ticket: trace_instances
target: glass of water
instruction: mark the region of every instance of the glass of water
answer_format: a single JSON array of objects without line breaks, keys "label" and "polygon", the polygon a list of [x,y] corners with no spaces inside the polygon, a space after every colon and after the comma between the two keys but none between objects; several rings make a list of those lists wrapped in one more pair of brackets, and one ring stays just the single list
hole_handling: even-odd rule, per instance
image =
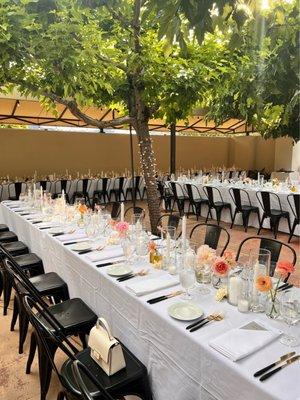
[{"label": "glass of water", "polygon": [[289,332],[281,336],[280,341],[283,344],[290,347],[294,347],[300,345],[300,339],[290,334],[291,328],[292,326],[297,324],[300,320],[300,298],[299,294],[292,291],[287,291],[281,296],[280,312],[282,319],[286,322],[289,327]]},{"label": "glass of water", "polygon": [[194,269],[190,268],[184,268],[179,272],[180,282],[182,286],[185,290],[186,292],[182,295],[182,299],[186,300],[190,300],[192,298],[190,293],[189,292],[194,286],[196,281]]}]

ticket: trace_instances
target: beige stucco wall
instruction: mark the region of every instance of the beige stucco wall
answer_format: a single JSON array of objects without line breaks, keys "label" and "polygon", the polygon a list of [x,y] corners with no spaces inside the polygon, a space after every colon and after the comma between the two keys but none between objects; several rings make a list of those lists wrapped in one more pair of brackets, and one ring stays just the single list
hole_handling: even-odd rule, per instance
[{"label": "beige stucco wall", "polygon": [[[122,171],[130,168],[130,157],[129,136],[125,135],[56,132],[0,129],[0,176],[8,174],[16,176],[32,175],[36,169],[39,174],[61,173],[68,169],[71,173],[88,171],[97,172],[104,170]],[[184,168],[220,166],[230,166],[234,165],[238,168],[249,169],[264,168],[269,171],[273,171],[275,160],[277,166],[280,160],[288,161],[289,151],[284,151],[284,158],[282,154],[282,146],[289,148],[289,142],[280,142],[278,146],[274,140],[265,141],[259,137],[216,138],[196,137],[177,137],[177,168]],[[168,171],[170,158],[169,147],[169,136],[152,136],[154,150],[157,160],[158,170]],[[134,136],[135,165],[137,170],[139,165],[139,157],[136,137]]]},{"label": "beige stucco wall", "polygon": [[293,140],[290,138],[278,138],[280,139],[276,139],[275,148],[274,166],[274,170],[277,171],[281,169],[290,170],[292,169],[293,146]]}]

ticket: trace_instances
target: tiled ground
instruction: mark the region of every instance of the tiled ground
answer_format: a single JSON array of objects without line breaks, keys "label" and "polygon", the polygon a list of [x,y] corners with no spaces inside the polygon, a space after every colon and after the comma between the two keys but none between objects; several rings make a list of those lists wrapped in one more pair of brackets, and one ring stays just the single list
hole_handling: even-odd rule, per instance
[{"label": "tiled ground", "polygon": [[[39,386],[37,362],[35,358],[32,368],[32,372],[29,376],[25,374],[25,366],[27,359],[29,345],[27,340],[23,355],[19,355],[17,350],[18,346],[18,329],[14,332],[10,332],[11,309],[6,317],[2,317],[2,303],[0,300],[0,400],[39,400]],[[249,228],[247,235],[240,226],[230,230],[228,224],[220,224],[230,231],[231,238],[229,246],[230,249],[236,250],[240,242],[247,237],[256,235],[256,229]],[[56,400],[58,385],[58,381],[53,374],[50,391],[46,400]],[[294,283],[300,286],[300,264],[298,260],[297,266],[297,270],[292,279]],[[299,238],[294,238],[291,244],[299,256],[300,244]],[[196,222],[194,217],[188,218],[188,233],[192,228]],[[288,235],[280,233],[278,239],[287,243]],[[58,366],[62,363],[64,358],[59,351],[57,357]],[[265,230],[261,233],[265,236],[272,237],[269,231]],[[140,204],[145,207],[144,203]]]}]

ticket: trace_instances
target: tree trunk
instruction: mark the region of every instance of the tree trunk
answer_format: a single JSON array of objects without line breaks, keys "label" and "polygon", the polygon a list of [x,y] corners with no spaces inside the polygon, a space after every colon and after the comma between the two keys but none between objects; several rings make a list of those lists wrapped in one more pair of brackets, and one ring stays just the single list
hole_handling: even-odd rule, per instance
[{"label": "tree trunk", "polygon": [[143,120],[137,121],[133,124],[137,134],[140,152],[140,158],[147,191],[147,199],[149,212],[149,216],[151,228],[151,232],[154,234],[158,234],[157,227],[157,222],[160,216],[160,207],[156,181],[156,172],[155,159],[152,147],[152,143],[151,138],[149,132],[148,124],[148,120],[147,119]]}]

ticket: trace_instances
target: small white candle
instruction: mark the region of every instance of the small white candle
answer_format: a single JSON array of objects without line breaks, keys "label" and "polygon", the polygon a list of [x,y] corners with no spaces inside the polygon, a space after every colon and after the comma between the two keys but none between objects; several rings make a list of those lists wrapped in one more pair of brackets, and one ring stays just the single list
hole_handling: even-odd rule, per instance
[{"label": "small white candle", "polygon": [[185,214],[182,219],[182,240],[183,246],[185,249],[186,243],[186,226],[187,220]]},{"label": "small white candle", "polygon": [[248,312],[249,310],[249,301],[245,299],[240,299],[238,302],[238,311],[241,312]]},{"label": "small white candle", "polygon": [[41,185],[40,190],[40,197],[42,201],[43,195],[43,189]]},{"label": "small white candle", "polygon": [[124,208],[124,204],[122,201],[121,206],[121,220],[123,223],[124,219],[124,210],[125,212]]},{"label": "small white candle", "polygon": [[241,293],[242,283],[242,281],[240,277],[236,276],[232,276],[229,280],[229,290],[228,297],[229,303],[236,306],[238,303],[239,298]]},{"label": "small white candle", "polygon": [[258,176],[257,179],[259,185],[260,183],[260,172],[258,172]]},{"label": "small white candle", "polygon": [[256,297],[257,295],[258,289],[257,291],[256,285],[256,281],[259,275],[259,265],[258,261],[257,261],[254,267],[253,281],[253,285],[252,290],[253,297]]}]

